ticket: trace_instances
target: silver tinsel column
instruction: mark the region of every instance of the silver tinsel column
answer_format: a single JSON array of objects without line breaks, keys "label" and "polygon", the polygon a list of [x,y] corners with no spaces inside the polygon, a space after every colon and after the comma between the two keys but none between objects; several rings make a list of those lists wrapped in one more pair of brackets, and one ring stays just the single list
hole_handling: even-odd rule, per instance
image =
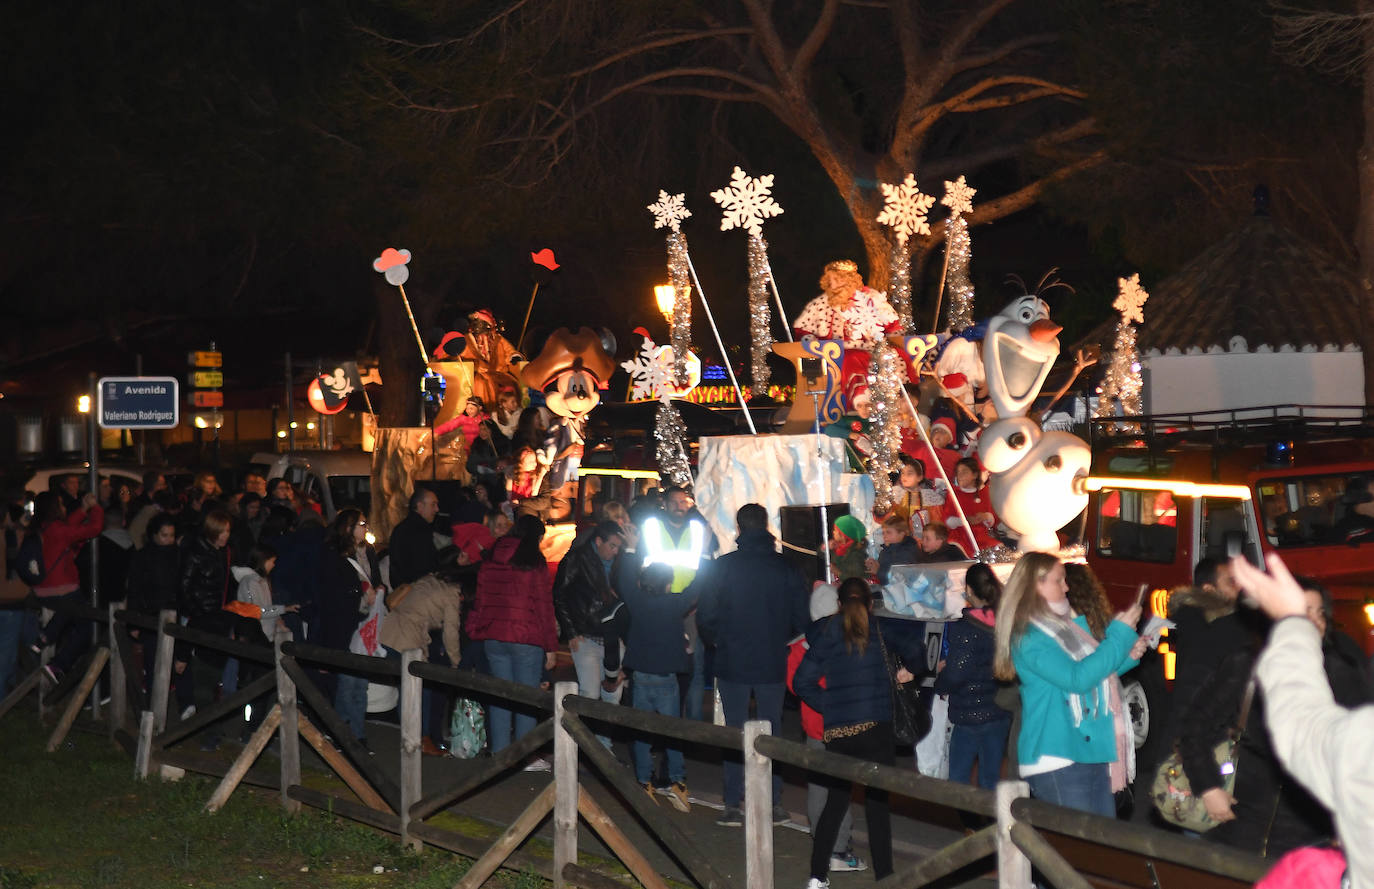
[{"label": "silver tinsel column", "polygon": [[890,254],[888,299],[897,315],[900,328],[904,333],[912,331],[914,327],[911,302],[910,257],[909,245],[905,239],[901,239],[893,248]]},{"label": "silver tinsel column", "polygon": [[671,485],[691,486],[692,480],[686,449],[687,430],[679,412],[671,402],[661,401],[657,413],[654,433],[656,441],[656,456],[662,473]]},{"label": "silver tinsel column", "polygon": [[957,332],[971,326],[973,322],[974,289],[969,276],[969,267],[971,256],[971,243],[967,223],[961,214],[955,213],[949,219],[947,233],[948,270],[946,286],[949,296],[946,329],[952,332]]},{"label": "silver tinsel column", "polygon": [[750,234],[748,241],[748,302],[751,338],[752,391],[755,396],[766,396],[770,379],[770,372],[766,358],[770,352],[773,341],[771,333],[768,294],[769,278],[767,256],[767,245],[761,235]]},{"label": "silver tinsel column", "polygon": [[885,513],[893,506],[893,487],[889,474],[896,469],[901,440],[898,405],[905,376],[903,364],[896,350],[883,344],[874,353],[869,366],[870,388],[873,409],[870,422],[874,453],[869,463],[869,473],[874,485],[875,494],[874,509],[877,514]]},{"label": "silver tinsel column", "polygon": [[668,272],[675,294],[670,341],[674,356],[674,377],[679,386],[685,386],[687,381],[686,361],[691,345],[691,281],[686,236],[679,231],[672,231],[667,237]]},{"label": "silver tinsel column", "polygon": [[1119,399],[1123,415],[1136,417],[1142,413],[1142,379],[1136,339],[1136,326],[1123,318],[1118,320],[1113,351],[1103,380],[1096,413],[1097,417],[1110,417],[1116,415],[1115,402]]}]

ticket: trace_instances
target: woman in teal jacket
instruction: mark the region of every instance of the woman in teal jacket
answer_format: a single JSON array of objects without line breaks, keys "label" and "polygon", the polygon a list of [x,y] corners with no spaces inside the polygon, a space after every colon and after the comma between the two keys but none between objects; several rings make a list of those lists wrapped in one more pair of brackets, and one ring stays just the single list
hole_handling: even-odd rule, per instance
[{"label": "woman in teal jacket", "polygon": [[996,620],[995,675],[1002,680],[1021,679],[1022,721],[1018,742],[1019,773],[1029,784],[1034,798],[1113,818],[1112,771],[1127,769],[1126,753],[1117,744],[1125,718],[1117,683],[1108,680],[1133,666],[1147,644],[1134,631],[1142,610],[1139,604],[1115,616],[1101,641],[1096,640],[1082,622],[1075,622],[1067,597],[1064,566],[1056,557],[1043,553],[1025,553],[1008,579]]}]

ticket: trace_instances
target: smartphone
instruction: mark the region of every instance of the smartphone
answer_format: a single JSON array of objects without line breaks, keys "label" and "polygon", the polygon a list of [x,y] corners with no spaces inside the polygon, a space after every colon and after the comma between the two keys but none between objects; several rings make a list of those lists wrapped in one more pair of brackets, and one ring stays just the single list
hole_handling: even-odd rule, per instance
[{"label": "smartphone", "polygon": [[1144,601],[1148,588],[1148,584],[1144,583],[1141,583],[1138,588],[1137,595],[1134,604],[1143,608]]}]

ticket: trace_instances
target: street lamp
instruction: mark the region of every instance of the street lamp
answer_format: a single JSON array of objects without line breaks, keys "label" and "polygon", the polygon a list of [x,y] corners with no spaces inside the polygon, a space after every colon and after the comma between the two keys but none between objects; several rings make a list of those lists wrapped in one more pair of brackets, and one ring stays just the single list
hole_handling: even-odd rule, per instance
[{"label": "street lamp", "polygon": [[91,400],[90,395],[84,394],[79,396],[77,403],[77,409],[79,413],[84,414],[90,413],[91,407]]},{"label": "street lamp", "polygon": [[654,293],[658,308],[668,324],[672,324],[675,305],[675,287],[670,284],[664,284],[654,286]]}]

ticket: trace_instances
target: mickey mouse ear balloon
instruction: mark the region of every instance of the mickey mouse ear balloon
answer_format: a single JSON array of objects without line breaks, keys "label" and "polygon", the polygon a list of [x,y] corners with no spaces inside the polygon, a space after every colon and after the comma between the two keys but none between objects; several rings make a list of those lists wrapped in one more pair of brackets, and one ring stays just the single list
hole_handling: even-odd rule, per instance
[{"label": "mickey mouse ear balloon", "polygon": [[407,265],[411,257],[410,251],[405,249],[387,248],[373,262],[374,270],[383,273],[388,283],[399,287],[408,281],[409,273]]}]

